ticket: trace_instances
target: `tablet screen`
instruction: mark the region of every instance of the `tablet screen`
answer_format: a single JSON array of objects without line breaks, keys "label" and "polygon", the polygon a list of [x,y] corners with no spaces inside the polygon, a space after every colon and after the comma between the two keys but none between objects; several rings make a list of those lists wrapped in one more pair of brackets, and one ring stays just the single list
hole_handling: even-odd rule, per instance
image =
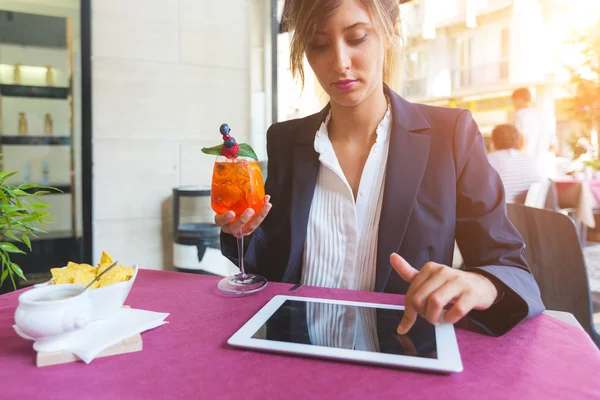
[{"label": "tablet screen", "polygon": [[400,310],[327,303],[286,300],[254,334],[252,338],[274,341],[329,347],[437,359],[435,326],[419,317],[407,335],[397,335],[396,329],[402,319],[404,311]]}]

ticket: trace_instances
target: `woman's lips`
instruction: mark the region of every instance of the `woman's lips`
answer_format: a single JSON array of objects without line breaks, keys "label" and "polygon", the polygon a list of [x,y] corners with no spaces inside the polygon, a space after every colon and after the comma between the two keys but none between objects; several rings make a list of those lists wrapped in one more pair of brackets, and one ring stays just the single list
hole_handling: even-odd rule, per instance
[{"label": "woman's lips", "polygon": [[338,89],[344,91],[350,90],[354,85],[357,81],[358,80],[340,80],[333,83],[333,85]]}]

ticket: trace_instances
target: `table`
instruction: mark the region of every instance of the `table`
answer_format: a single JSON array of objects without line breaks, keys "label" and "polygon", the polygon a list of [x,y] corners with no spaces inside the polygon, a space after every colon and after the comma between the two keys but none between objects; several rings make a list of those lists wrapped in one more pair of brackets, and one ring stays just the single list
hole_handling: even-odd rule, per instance
[{"label": "table", "polygon": [[557,201],[560,208],[574,208],[576,220],[591,228],[595,228],[594,210],[600,203],[600,180],[595,180],[585,181],[573,179],[557,179],[553,181],[556,191],[558,197]]},{"label": "table", "polygon": [[600,368],[600,353],[584,331],[546,315],[541,315],[520,325],[503,337],[493,338],[457,326],[457,335],[465,372],[445,375],[247,351],[228,347],[226,340],[276,294],[284,294],[397,304],[404,298],[396,295],[301,286],[297,291],[290,291],[291,285],[271,282],[262,292],[244,297],[231,297],[220,293],[216,286],[219,278],[191,274],[142,270],[126,303],[133,307],[172,313],[167,319],[169,324],[143,334],[144,351],[98,359],[88,365],[78,363],[36,369],[31,343],[16,336],[11,328],[18,292],[0,296],[0,391],[5,399],[159,399],[210,399],[233,398],[256,399],[280,398],[299,399],[356,399],[375,398],[464,399],[475,398],[498,399],[583,399],[600,398],[600,382],[594,375]]},{"label": "table", "polygon": [[580,323],[577,320],[573,315],[573,314],[565,312],[559,311],[549,310],[545,310],[544,314],[552,317],[559,320],[578,328],[582,330],[584,330]]}]

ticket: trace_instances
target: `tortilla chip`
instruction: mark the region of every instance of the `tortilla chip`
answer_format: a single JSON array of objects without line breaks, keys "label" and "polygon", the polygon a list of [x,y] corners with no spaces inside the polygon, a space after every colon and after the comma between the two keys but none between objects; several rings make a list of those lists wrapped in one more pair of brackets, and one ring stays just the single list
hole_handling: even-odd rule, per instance
[{"label": "tortilla chip", "polygon": [[[61,284],[72,283],[76,284],[87,285],[96,277],[97,269],[88,264],[80,264],[69,262],[66,268],[52,268],[51,273],[53,277],[52,282],[56,284]],[[93,286],[97,286],[95,283]]]},{"label": "tortilla chip", "polygon": [[70,272],[65,268],[53,268],[52,267],[51,272],[53,279],[52,278],[52,283],[59,284],[72,283],[73,279]]},{"label": "tortilla chip", "polygon": [[[125,281],[129,280],[135,273],[135,268],[131,267],[128,267],[118,264],[99,279],[100,287],[108,286],[108,285]],[[99,268],[99,274],[109,266],[103,269]]]},{"label": "tortilla chip", "polygon": [[[97,268],[88,264],[80,264],[72,262],[68,263],[66,268],[51,268],[52,278],[52,283],[57,284],[64,284],[71,283],[87,285],[114,263],[111,257],[105,252],[103,252]],[[107,286],[116,283],[127,281],[135,274],[135,268],[125,266],[118,264],[99,279],[89,288],[97,288]]]},{"label": "tortilla chip", "polygon": [[103,251],[101,257],[101,259],[98,266],[107,264],[110,265],[114,263],[114,262],[111,256],[107,253]]},{"label": "tortilla chip", "polygon": [[92,282],[95,279],[96,275],[95,270],[94,271],[90,271],[90,270],[84,267],[85,268],[81,268],[74,272],[73,278],[73,283],[78,284],[80,284],[86,286]]}]

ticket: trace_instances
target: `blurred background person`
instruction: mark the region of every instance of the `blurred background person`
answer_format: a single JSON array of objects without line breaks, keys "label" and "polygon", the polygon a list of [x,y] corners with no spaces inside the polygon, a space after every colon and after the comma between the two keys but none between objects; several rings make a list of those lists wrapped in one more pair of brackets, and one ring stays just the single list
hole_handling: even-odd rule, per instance
[{"label": "blurred background person", "polygon": [[539,171],[548,171],[548,159],[551,158],[551,152],[555,151],[556,136],[554,131],[538,109],[531,104],[531,92],[526,88],[519,88],[514,91],[511,97],[513,105],[515,109],[515,116],[514,125],[518,131],[523,137],[521,150],[533,160],[537,166]]},{"label": "blurred background person", "polygon": [[542,179],[535,161],[531,157],[519,150],[522,143],[522,136],[518,130],[514,125],[506,124],[495,126],[492,132],[492,141],[491,145],[492,151],[488,156],[490,163],[498,172],[505,188],[506,202],[511,203],[524,204],[528,189],[535,182]]}]

